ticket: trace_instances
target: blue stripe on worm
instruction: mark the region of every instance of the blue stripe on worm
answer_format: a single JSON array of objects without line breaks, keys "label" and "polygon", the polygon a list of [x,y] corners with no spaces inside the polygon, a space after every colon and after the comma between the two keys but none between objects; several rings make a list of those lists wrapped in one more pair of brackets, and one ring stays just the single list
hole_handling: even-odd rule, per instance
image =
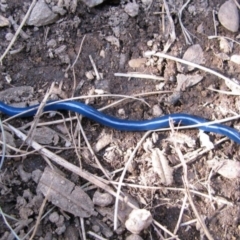
[{"label": "blue stripe on worm", "polygon": [[[175,124],[181,124],[187,126],[209,122],[205,119],[197,116],[180,113],[171,114],[151,119],[151,120],[136,121],[119,119],[105,114],[97,110],[92,107],[82,103],[75,101],[66,101],[64,102],[52,102],[44,107],[44,111],[50,111],[63,110],[72,111],[81,114],[86,117],[101,124],[114,129],[122,131],[144,131],[160,129],[169,127],[169,119],[171,118]],[[211,132],[223,135],[240,144],[240,132],[233,128],[220,124],[213,124],[209,125],[196,127],[202,130],[207,132]],[[35,115],[38,105],[33,106],[24,108],[15,108],[0,102],[0,112],[10,116],[14,116],[23,113],[20,117],[27,117]],[[22,112],[29,110],[26,114]]]}]

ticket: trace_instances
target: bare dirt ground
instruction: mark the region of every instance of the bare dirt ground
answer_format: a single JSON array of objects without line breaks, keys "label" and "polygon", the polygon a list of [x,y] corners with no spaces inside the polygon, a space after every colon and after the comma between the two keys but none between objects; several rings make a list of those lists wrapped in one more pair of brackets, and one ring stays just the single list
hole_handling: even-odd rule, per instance
[{"label": "bare dirt ground", "polygon": [[[76,118],[75,113],[62,111],[58,114],[43,114],[39,117],[17,118],[4,122],[6,154],[0,177],[0,205],[2,214],[0,222],[0,239],[30,239],[207,239],[239,239],[240,234],[239,203],[239,177],[228,178],[209,167],[209,161],[215,159],[239,162],[240,149],[238,144],[220,135],[208,133],[210,140],[203,140],[207,146],[202,146],[196,129],[175,130],[177,135],[171,138],[171,131],[160,131],[148,133],[142,132],[124,132],[105,127],[86,118]],[[224,80],[205,71],[178,66],[175,61],[157,57],[144,57],[147,51],[163,52],[169,44],[166,54],[182,58],[189,46],[198,44],[203,55],[199,64],[231,78],[240,79],[240,65],[223,58],[219,38],[208,39],[215,34],[215,26],[219,35],[238,41],[239,33],[232,33],[219,24],[214,25],[213,14],[217,23],[217,13],[224,0],[191,1],[182,12],[182,23],[192,35],[192,44],[186,44],[178,15],[184,1],[166,1],[170,14],[166,15],[166,6],[163,1],[135,1],[139,6],[139,13],[134,17],[129,16],[123,9],[129,1],[120,1],[108,1],[91,9],[79,1],[75,11],[65,8],[66,12],[53,23],[45,26],[25,26],[21,29],[30,37],[19,36],[10,51],[2,61],[0,68],[0,101],[17,106],[22,106],[40,103],[47,95],[49,99],[64,99],[73,97],[86,96],[82,101],[98,109],[125,98],[117,95],[135,96],[141,94],[137,99],[127,99],[105,110],[104,113],[124,119],[143,120],[166,114],[182,112],[199,116],[211,120],[219,120],[239,114],[240,101],[239,96],[220,93],[207,89],[210,87],[218,90],[229,91]],[[125,224],[131,210],[127,202],[140,209],[144,209],[151,224],[134,236]],[[19,26],[31,3],[27,0],[22,1],[8,0],[6,11],[1,10],[0,14],[7,18],[11,16]],[[118,225],[114,232],[114,215],[117,187],[127,162],[129,163],[123,179],[122,193],[118,210]],[[3,54],[9,44],[6,38],[15,33],[13,26],[0,27],[0,53]],[[184,85],[177,90],[179,73],[192,79],[196,74],[202,77],[200,82],[191,86]],[[115,76],[115,73],[128,73],[135,72],[149,75],[147,78]],[[226,55],[239,54],[240,44],[227,39],[232,48]],[[7,124],[19,130],[33,141],[23,141]],[[239,120],[222,123],[240,129]],[[47,1],[50,7],[56,6],[58,1]],[[181,163],[181,157],[188,162],[184,169]],[[150,79],[150,75],[162,77],[163,80]],[[114,95],[91,97],[98,94],[114,94]],[[160,173],[163,163],[168,167]],[[2,121],[7,119],[7,115],[1,115]],[[0,1],[3,6],[6,1]],[[36,141],[39,145],[34,147]]]}]

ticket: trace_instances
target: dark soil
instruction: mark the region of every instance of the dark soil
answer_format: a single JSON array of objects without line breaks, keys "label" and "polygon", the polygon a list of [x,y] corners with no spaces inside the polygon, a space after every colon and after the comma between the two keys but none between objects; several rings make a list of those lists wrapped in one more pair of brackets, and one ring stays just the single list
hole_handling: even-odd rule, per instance
[{"label": "dark soil", "polygon": [[[148,79],[115,77],[114,73],[138,72],[157,75],[165,78],[162,90],[174,91],[177,85],[176,78],[178,71],[175,63],[169,60],[163,60],[161,67],[143,65],[135,69],[131,68],[128,63],[132,59],[142,58],[145,51],[152,50],[147,41],[153,40],[160,53],[170,37],[162,32],[162,17],[161,10],[162,1],[154,1],[148,9],[144,9],[141,1],[137,0],[140,6],[139,14],[135,18],[129,17],[125,23],[120,22],[119,48],[106,40],[106,36],[114,35],[109,19],[122,13],[127,1],[107,1],[103,4],[94,8],[89,8],[79,1],[75,14],[69,11],[54,24],[37,28],[26,26],[22,29],[31,36],[28,40],[18,37],[12,49],[17,49],[24,45],[23,50],[15,54],[8,54],[0,67],[0,83],[2,91],[13,87],[30,86],[35,89],[27,101],[28,104],[36,100],[40,103],[53,82],[62,85],[62,95],[57,94],[53,97],[68,97],[94,94],[94,89],[100,89],[112,94],[131,95],[155,91],[160,82]],[[214,200],[194,194],[192,196],[196,208],[214,239],[239,239],[240,234],[239,203],[239,179],[226,179],[216,172],[209,178],[210,170],[206,162],[214,158],[227,159],[239,161],[239,145],[227,139],[208,152],[197,157],[194,162],[188,164],[188,179],[191,188],[207,195],[211,193],[213,197],[221,197],[233,205],[219,204]],[[164,114],[179,112],[197,115],[212,120],[225,118],[239,112],[239,96],[226,95],[208,90],[209,86],[217,89],[228,90],[223,80],[203,71],[194,69],[190,74],[198,73],[204,78],[200,83],[183,91],[174,105],[167,101],[169,94],[156,94],[143,97],[149,106],[140,101],[128,100],[104,112],[120,118],[139,120],[154,118],[153,105],[159,105]],[[26,175],[36,170],[44,171],[47,164],[40,153],[36,152],[25,157],[6,157],[0,176],[0,187],[1,191],[0,206],[3,212],[15,219],[6,218],[21,239],[35,225],[42,201],[32,203],[33,196],[37,196],[37,184],[30,178],[25,183],[19,173],[21,165]],[[239,79],[240,67],[235,63],[220,60],[215,54],[220,52],[218,39],[208,39],[214,32],[212,10],[218,10],[223,1],[206,1],[191,2],[189,6],[195,7],[195,12],[191,14],[187,8],[183,13],[183,25],[194,35],[193,42],[200,45],[204,54],[204,66],[215,70],[228,77]],[[111,135],[112,142],[96,154],[102,165],[107,171],[114,171],[125,166],[127,150],[133,150],[144,134],[137,132],[121,132],[103,126],[84,118],[81,124],[93,149],[102,135]],[[176,190],[151,190],[123,187],[124,191],[128,193],[137,200],[140,207],[149,210],[155,220],[173,232],[178,220],[184,197],[184,192]],[[80,239],[81,226],[79,218],[56,207],[53,211],[64,217],[63,225],[67,228],[58,235],[56,230],[59,226],[49,220],[48,216],[42,220],[34,239]],[[133,159],[134,171],[126,173],[124,182],[144,185],[163,186],[157,175],[152,180],[149,174],[151,163],[142,145]],[[189,46],[185,41],[177,16],[182,1],[168,1],[175,26],[176,37],[167,54],[181,58]],[[172,167],[180,163],[172,143],[168,143],[169,132],[157,132],[158,138],[154,147],[165,151]],[[25,14],[30,1],[9,0],[6,12],[0,12],[5,17],[13,16],[18,25]],[[196,226],[196,221],[185,226],[180,226],[177,232],[179,239],[204,239],[202,230]],[[94,166],[94,159],[91,154],[86,157],[87,145],[81,136],[81,148],[80,155],[83,169],[102,177],[102,172]],[[75,165],[80,166],[72,141],[70,149],[49,149]],[[159,228],[152,225],[140,233],[142,239],[163,239],[160,235],[170,237]],[[197,130],[183,130],[182,133],[196,140],[196,145],[190,149],[184,143],[181,149],[183,154],[201,148]],[[99,97],[89,99],[89,104],[95,108],[100,108],[119,99],[114,97]],[[12,27],[0,28],[0,55],[4,52],[9,43],[5,38],[6,34],[14,31]],[[122,225],[122,231],[114,232],[109,238],[100,231],[95,231],[107,239],[126,239],[131,233]],[[52,39],[56,40],[57,48],[65,44],[66,50],[59,55],[55,54],[53,58],[49,57],[51,50],[47,43]],[[174,170],[172,188],[184,188],[182,178],[183,172],[181,168]],[[103,76],[101,80],[87,80],[86,72],[94,70],[88,55],[94,60],[99,73]],[[79,187],[87,181],[58,166],[65,176]],[[181,223],[197,219],[188,201],[183,212]],[[239,33],[232,33],[220,25],[217,27],[219,36],[225,36],[236,40]],[[9,123],[17,128],[31,122],[33,117],[13,119]],[[0,224],[0,239],[9,239],[8,235],[9,229],[1,217]],[[91,217],[84,219],[86,231],[94,231],[96,223]],[[103,222],[113,231],[113,222],[98,214],[97,219]],[[62,118],[58,115],[49,119],[48,114],[40,118],[41,123]],[[84,36],[83,48],[72,72],[71,66],[75,60]],[[211,141],[215,143],[223,136],[214,134],[209,134]],[[32,220],[16,231],[16,222]],[[238,54],[240,50],[239,44],[233,44],[232,54]],[[62,140],[55,145],[48,142],[49,147],[65,147]],[[44,214],[54,206],[51,202],[47,202],[44,210]],[[15,147],[19,148],[23,143],[15,136]],[[240,126],[238,121],[225,123],[236,128]],[[76,128],[78,122],[67,123],[68,128]],[[81,21],[78,26],[73,24],[76,15]],[[86,192],[91,198],[96,190],[94,188]],[[7,104],[17,103],[14,94]],[[114,175],[113,180],[118,182],[121,172]],[[196,29],[203,23],[203,30],[200,34]],[[25,145],[20,149],[29,151],[34,150]],[[114,155],[106,155],[110,152],[109,146],[114,149]],[[10,76],[12,80],[9,84],[6,80],[6,75]],[[50,128],[60,132],[56,126],[51,124]],[[24,102],[24,93],[17,101]],[[19,204],[20,198],[29,204]],[[11,149],[10,155],[20,154]],[[87,239],[95,239],[87,233]],[[27,207],[32,214],[25,213]],[[69,117],[68,113],[62,112],[65,117]],[[25,197],[29,191],[32,197]],[[2,114],[2,120],[8,117]],[[123,108],[124,116],[120,113]]]}]

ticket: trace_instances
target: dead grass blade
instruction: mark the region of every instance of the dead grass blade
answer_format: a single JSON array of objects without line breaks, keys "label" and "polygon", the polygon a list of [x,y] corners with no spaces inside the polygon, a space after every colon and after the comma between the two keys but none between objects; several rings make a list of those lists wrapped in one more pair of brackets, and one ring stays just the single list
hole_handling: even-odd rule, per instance
[{"label": "dead grass blade", "polygon": [[75,60],[72,65],[71,68],[73,69],[76,63],[79,58],[80,54],[82,50],[82,47],[86,37],[86,36],[85,34],[81,42],[78,53]]},{"label": "dead grass blade", "polygon": [[[185,187],[186,193],[188,197],[188,200],[191,206],[193,211],[197,218],[199,223],[205,234],[209,240],[214,240],[214,239],[211,235],[206,226],[204,221],[203,221],[196,208],[192,199],[189,187],[189,184],[187,174],[187,165],[185,161],[182,153],[179,147],[173,138],[173,142],[175,150],[181,162],[183,169],[183,182]],[[173,132],[174,132],[173,123],[170,119],[170,124],[172,131]]]},{"label": "dead grass blade", "polygon": [[0,165],[0,170],[1,170],[4,163],[6,152],[6,141],[5,132],[3,126],[3,124],[0,118],[0,126],[2,134],[2,153]]},{"label": "dead grass blade", "polygon": [[94,158],[99,168],[104,174],[108,179],[110,178],[108,173],[107,172],[103,167],[98,159],[91,146],[82,127],[83,126],[79,123],[80,130],[87,145],[90,152]]},{"label": "dead grass blade", "polygon": [[[95,185],[100,188],[116,197],[117,197],[117,193],[108,185],[109,182],[102,179],[102,178],[95,176],[90,173],[85,171],[74,165],[68,162],[64,159],[48,150],[44,148],[40,145],[34,141],[26,141],[26,143],[27,143],[36,150],[38,150],[40,154],[42,154],[50,159],[54,162],[68,170],[74,173]],[[20,131],[14,127],[10,125],[7,126],[23,141],[26,140],[27,136]],[[157,226],[172,237],[176,237],[176,236],[163,226],[156,221],[154,219],[153,223]],[[123,197],[119,195],[118,196],[118,200],[120,200],[127,203],[131,208],[136,209],[136,206],[132,204]],[[132,159],[133,158],[139,146],[137,146],[135,150],[135,152],[132,156]],[[140,145],[142,144],[137,144]]]},{"label": "dead grass blade", "polygon": [[[38,108],[37,113],[35,115],[34,120],[28,133],[28,138],[27,136],[26,142],[29,138],[29,140],[32,140],[34,133],[40,118],[40,116],[47,102],[47,100],[49,97],[51,93],[55,83],[53,82],[51,86],[49,92],[48,90],[44,97],[44,98],[40,104]],[[22,147],[25,142],[23,142],[21,147],[20,148]]]},{"label": "dead grass blade", "polygon": [[236,82],[213,70],[203,66],[187,61],[170,55],[160,52],[156,53],[153,54],[151,52],[150,54],[146,53],[146,55],[151,56],[156,56],[161,58],[165,58],[182,63],[199,69],[214,75],[218,77],[235,86],[239,88],[239,86]]},{"label": "dead grass blade", "polygon": [[38,0],[33,0],[30,6],[21,23],[15,34],[12,39],[7,48],[0,58],[0,63],[2,66],[2,62],[5,57],[15,42],[22,29],[30,14],[37,1]]},{"label": "dead grass blade", "polygon": [[208,36],[208,39],[220,38],[218,39],[223,38],[224,38],[237,44],[240,45],[240,42],[237,41],[231,38],[223,36],[218,36],[214,35],[216,36]]},{"label": "dead grass blade", "polygon": [[168,5],[166,1],[167,0],[163,0],[165,11],[166,9],[166,12],[170,25],[171,30],[170,35],[170,39],[168,39],[168,40],[164,47],[163,52],[165,52],[166,53],[172,44],[176,39],[175,25],[170,13]]},{"label": "dead grass blade", "polygon": [[140,78],[149,79],[161,81],[164,81],[164,78],[163,77],[155,76],[157,75],[144,74],[136,72],[129,72],[127,73],[115,73],[114,76],[124,77],[131,78]]},{"label": "dead grass blade", "polygon": [[192,34],[186,29],[182,22],[182,14],[183,10],[184,10],[191,0],[188,0],[181,8],[178,13],[178,17],[179,21],[183,34],[185,38],[186,43],[189,45],[193,44],[193,41],[191,37]]},{"label": "dead grass blade", "polygon": [[91,231],[88,231],[87,233],[92,236],[96,239],[102,240],[106,240],[108,239],[101,237],[103,236],[100,236],[97,234]]},{"label": "dead grass blade", "polygon": [[137,145],[133,151],[127,162],[125,163],[124,170],[122,172],[121,176],[119,180],[119,184],[118,185],[116,198],[114,212],[114,230],[118,229],[117,228],[117,219],[119,205],[120,195],[122,184],[123,180],[128,168],[134,157],[137,151],[142,144],[143,142],[146,138],[152,131],[147,131],[141,139],[137,144]]},{"label": "dead grass blade", "polygon": [[[47,196],[49,195],[47,194],[40,208],[36,223],[34,227],[34,228],[33,232],[30,238],[30,240],[32,240],[34,237],[37,231],[37,229],[41,221],[41,218],[43,214],[44,208],[46,205],[48,198]],[[48,193],[50,189],[51,188],[49,188]]]},{"label": "dead grass blade", "polygon": [[4,222],[11,232],[11,233],[17,240],[21,240],[20,239],[16,233],[10,225],[7,220],[4,213],[3,212],[0,206],[0,214],[2,217],[4,221]]},{"label": "dead grass blade", "polygon": [[80,221],[82,232],[82,236],[83,240],[87,240],[86,235],[85,227],[84,222],[84,218],[81,218],[80,216]]}]

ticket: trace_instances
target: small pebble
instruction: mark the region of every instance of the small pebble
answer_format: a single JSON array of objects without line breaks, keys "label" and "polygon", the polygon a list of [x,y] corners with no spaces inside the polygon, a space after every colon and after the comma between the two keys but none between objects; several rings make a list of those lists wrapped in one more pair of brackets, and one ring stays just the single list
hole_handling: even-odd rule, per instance
[{"label": "small pebble", "polygon": [[32,173],[32,180],[36,183],[38,183],[43,173],[41,170],[37,169],[38,170],[34,170]]},{"label": "small pebble", "polygon": [[56,49],[55,49],[54,53],[55,51],[55,54],[59,54],[65,51],[67,47],[66,45],[62,45]]},{"label": "small pebble", "polygon": [[9,33],[8,32],[5,36],[5,38],[7,41],[11,41],[14,35],[15,34]]},{"label": "small pebble", "polygon": [[122,118],[126,118],[126,114],[124,109],[123,108],[119,108],[121,109],[118,109],[118,113]]},{"label": "small pebble", "polygon": [[162,110],[158,105],[154,105],[153,108],[153,116],[157,117],[162,115],[163,111]]},{"label": "small pebble", "polygon": [[101,50],[100,52],[100,56],[103,58],[107,57],[106,56],[106,54],[104,50]]},{"label": "small pebble", "polygon": [[109,205],[113,202],[113,198],[111,194],[107,193],[101,193],[97,191],[94,194],[93,199],[93,203],[96,205],[104,207]]},{"label": "small pebble", "polygon": [[53,223],[59,222],[58,221],[60,217],[58,213],[56,212],[54,212],[49,215],[49,220]]},{"label": "small pebble", "polygon": [[52,39],[48,41],[47,44],[48,47],[55,48],[57,44],[57,43],[55,39]]},{"label": "small pebble", "polygon": [[218,13],[218,17],[221,24],[221,25],[227,29],[232,32],[237,32],[239,27],[239,15],[237,7],[233,0],[228,0],[230,1],[227,1],[223,4],[221,6]]},{"label": "small pebble", "polygon": [[91,71],[87,71],[86,73],[85,71],[85,76],[86,76],[88,80],[93,80],[94,78],[93,72]]},{"label": "small pebble", "polygon": [[149,226],[152,222],[152,216],[150,212],[148,210],[144,209],[134,209],[129,215],[129,216],[126,222],[125,223],[126,228],[131,232],[134,234],[138,234],[143,230],[149,227]]},{"label": "small pebble", "polygon": [[230,62],[231,61],[237,64],[240,64],[240,55],[236,54],[234,56],[233,54],[230,58]]},{"label": "small pebble", "polygon": [[96,232],[96,233],[100,231],[100,227],[97,225],[93,225],[92,228],[93,231]]},{"label": "small pebble", "polygon": [[139,5],[134,1],[135,2],[131,2],[127,3],[124,9],[127,14],[132,17],[134,17],[138,15],[139,9]]},{"label": "small pebble", "polygon": [[136,59],[131,59],[128,63],[131,68],[136,68],[140,67],[146,63],[147,59],[145,58],[138,58]]},{"label": "small pebble", "polygon": [[149,47],[152,47],[153,45],[153,40],[149,40],[147,43],[148,48]]},{"label": "small pebble", "polygon": [[53,6],[52,9],[53,12],[56,13],[60,14],[62,16],[66,14],[66,10],[61,7],[57,6]]},{"label": "small pebble", "polygon": [[18,166],[18,172],[22,181],[24,182],[28,182],[30,179],[32,175],[30,174],[32,173],[29,173],[25,171],[24,172],[23,165],[22,164]]}]

